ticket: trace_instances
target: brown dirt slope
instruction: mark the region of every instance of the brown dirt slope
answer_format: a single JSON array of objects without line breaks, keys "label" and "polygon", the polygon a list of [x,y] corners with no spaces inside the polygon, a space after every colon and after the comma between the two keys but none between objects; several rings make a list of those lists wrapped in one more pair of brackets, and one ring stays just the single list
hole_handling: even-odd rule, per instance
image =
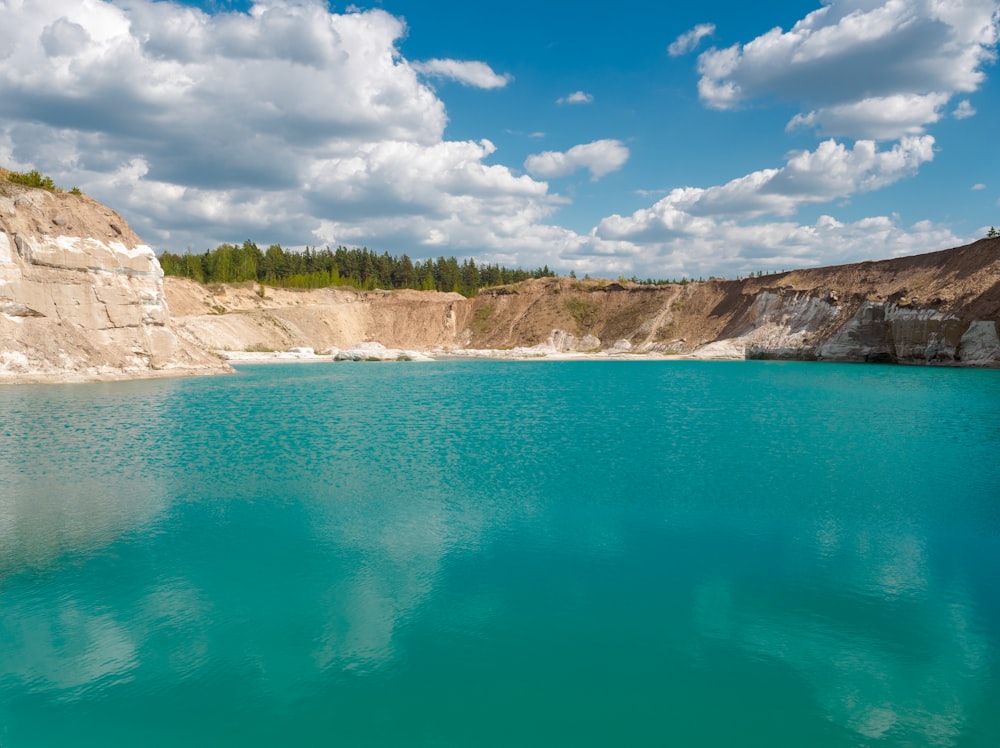
[{"label": "brown dirt slope", "polygon": [[763,289],[776,286],[784,289],[814,293],[833,292],[843,299],[880,301],[931,309],[961,317],[1000,320],[1000,239],[990,237],[962,247],[881,261],[800,270],[743,281],[743,294],[754,294]]},{"label": "brown dirt slope", "polygon": [[359,292],[347,289],[300,291],[266,288],[262,299],[259,285],[205,287],[184,279],[166,278],[166,292],[174,319],[201,344],[210,348],[270,348],[277,350],[306,345],[320,350],[374,340],[391,347],[504,349],[545,343],[556,329],[581,338],[588,335],[598,338],[601,349],[627,339],[633,350],[689,352],[706,343],[741,337],[763,324],[762,316],[794,315],[793,309],[820,310],[811,318],[797,321],[802,335],[794,345],[815,345],[835,335],[866,303],[957,319],[959,339],[972,320],[1000,320],[1000,240],[988,239],[955,249],[883,261],[801,270],[736,281],[714,280],[698,283],[649,286],[595,279],[545,278],[481,291],[474,300],[457,295],[410,291]]},{"label": "brown dirt slope", "polygon": [[761,293],[769,293],[785,299],[809,297],[826,301],[837,307],[837,314],[824,327],[812,330],[812,338],[820,339],[829,334],[858,312],[865,303],[890,305],[915,311],[926,311],[965,320],[966,326],[973,320],[1000,320],[1000,239],[983,239],[966,246],[929,253],[887,260],[799,270],[722,283],[723,296],[709,314],[710,318],[726,321],[717,334],[722,339],[737,336],[748,326],[752,303]]},{"label": "brown dirt slope", "polygon": [[470,308],[467,300],[459,294],[410,291],[359,291],[343,288],[308,290],[281,289],[250,284],[204,286],[188,279],[170,277],[165,279],[165,289],[173,320],[185,333],[204,347],[217,350],[286,350],[292,347],[308,346],[318,351],[348,347],[363,341],[377,341],[389,347],[421,349],[456,345],[459,333],[467,326]]}]

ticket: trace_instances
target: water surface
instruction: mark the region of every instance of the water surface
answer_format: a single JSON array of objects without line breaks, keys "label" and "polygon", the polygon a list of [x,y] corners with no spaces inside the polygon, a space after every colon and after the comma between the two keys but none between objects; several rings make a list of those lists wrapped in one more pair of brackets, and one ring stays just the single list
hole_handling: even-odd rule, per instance
[{"label": "water surface", "polygon": [[1000,372],[765,362],[453,362],[245,366],[232,377],[0,389],[0,746],[607,746],[733,746],[1000,746]]}]

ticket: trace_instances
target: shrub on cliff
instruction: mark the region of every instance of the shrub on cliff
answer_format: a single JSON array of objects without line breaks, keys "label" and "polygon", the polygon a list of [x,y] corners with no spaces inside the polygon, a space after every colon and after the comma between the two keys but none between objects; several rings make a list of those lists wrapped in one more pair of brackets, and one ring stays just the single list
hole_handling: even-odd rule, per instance
[{"label": "shrub on cliff", "polygon": [[56,186],[51,177],[42,175],[38,170],[33,170],[25,173],[19,172],[5,172],[6,179],[10,182],[30,187],[44,189],[53,192],[61,192],[62,190]]}]

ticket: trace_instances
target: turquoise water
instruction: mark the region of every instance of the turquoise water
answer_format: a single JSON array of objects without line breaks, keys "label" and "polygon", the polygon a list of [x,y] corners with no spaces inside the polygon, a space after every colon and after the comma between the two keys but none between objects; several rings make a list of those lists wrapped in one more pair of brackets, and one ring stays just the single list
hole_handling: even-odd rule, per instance
[{"label": "turquoise water", "polygon": [[454,362],[246,366],[232,377],[0,389],[0,747],[87,746],[1000,746],[1000,372],[765,362]]}]

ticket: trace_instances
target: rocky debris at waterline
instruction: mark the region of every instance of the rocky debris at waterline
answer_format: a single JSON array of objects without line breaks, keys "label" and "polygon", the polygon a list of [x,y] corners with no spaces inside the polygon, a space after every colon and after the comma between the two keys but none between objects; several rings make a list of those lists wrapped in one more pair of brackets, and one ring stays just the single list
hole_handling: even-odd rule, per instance
[{"label": "rocky debris at waterline", "polygon": [[483,349],[463,347],[438,347],[423,351],[388,348],[377,342],[358,343],[346,349],[333,351],[334,361],[429,361],[444,358],[480,358],[521,360],[525,359],[567,357],[601,357],[630,352],[628,341],[617,341],[625,346],[617,345],[606,351],[601,351],[601,340],[589,335],[578,337],[563,330],[552,330],[545,343],[529,346],[517,346],[507,349]]},{"label": "rocky debris at waterline", "polygon": [[86,196],[50,192],[0,181],[0,382],[100,380],[193,373],[212,373],[229,370],[228,365],[178,334],[171,325],[163,288],[162,271],[151,248],[141,242],[119,215]]},{"label": "rocky debris at waterline", "polygon": [[278,361],[312,361],[329,360],[329,354],[317,353],[312,347],[294,347],[286,351],[265,351],[261,350],[241,351],[219,350],[215,353],[221,358],[232,363],[252,363]]},{"label": "rocky debris at waterline", "polygon": [[389,348],[378,342],[362,342],[342,350],[336,350],[332,352],[333,361],[432,361],[432,357],[420,351]]}]

